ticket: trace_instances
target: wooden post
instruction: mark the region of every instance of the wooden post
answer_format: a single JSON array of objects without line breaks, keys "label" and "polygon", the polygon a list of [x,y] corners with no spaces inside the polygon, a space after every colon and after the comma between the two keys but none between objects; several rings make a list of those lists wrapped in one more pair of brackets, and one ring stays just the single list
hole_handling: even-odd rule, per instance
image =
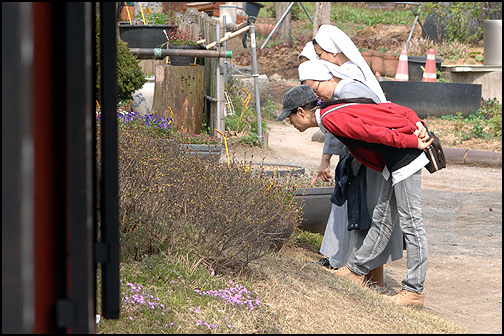
[{"label": "wooden post", "polygon": [[156,65],[154,98],[152,112],[160,117],[169,118],[170,114],[168,107],[173,111],[174,119],[173,129],[197,134],[201,132],[203,118],[204,102],[204,73],[205,67],[200,65],[180,66],[176,66],[168,64]]},{"label": "wooden post", "polygon": [[145,77],[150,77],[155,75],[155,66],[158,65],[164,64],[166,63],[165,59],[144,59],[140,60],[139,65],[144,73]]},{"label": "wooden post", "polygon": [[[216,22],[207,15],[200,12],[194,8],[188,8],[184,14],[184,20],[180,20],[178,24],[180,28],[185,31],[191,31],[194,37],[198,36],[200,31],[207,41],[216,41]],[[204,89],[205,95],[213,99],[217,97],[216,78],[216,70],[217,62],[221,60],[217,58],[205,58],[205,64]],[[215,136],[214,128],[217,128],[216,122],[217,120],[217,103],[210,100],[205,100],[205,112],[209,126],[209,132]],[[221,129],[224,130],[223,124],[225,119],[221,116]],[[224,91],[224,85],[221,85],[221,91]],[[222,31],[220,36],[224,36],[224,31]],[[221,111],[224,107],[224,104],[221,104]],[[222,79],[220,83],[224,83]],[[221,97],[224,96],[222,92]]]}]

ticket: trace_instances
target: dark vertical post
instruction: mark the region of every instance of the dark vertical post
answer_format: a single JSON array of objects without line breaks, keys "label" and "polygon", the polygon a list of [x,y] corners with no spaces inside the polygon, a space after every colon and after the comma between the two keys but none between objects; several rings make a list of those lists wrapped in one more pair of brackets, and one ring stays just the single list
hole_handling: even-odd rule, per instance
[{"label": "dark vertical post", "polygon": [[101,77],[101,104],[102,124],[101,128],[102,162],[101,198],[100,199],[102,240],[107,250],[107,259],[102,265],[102,313],[104,318],[111,319],[118,319],[120,311],[120,294],[119,269],[120,255],[119,251],[118,192],[118,140],[117,117],[117,68],[116,19],[116,2],[101,2],[100,7],[100,24]]},{"label": "dark vertical post", "polygon": [[66,93],[66,73],[65,36],[61,31],[66,31],[65,6],[54,2],[32,2],[34,32],[33,51],[35,59],[31,88],[33,103],[33,130],[35,158],[34,222],[35,300],[35,321],[33,334],[47,334],[64,333],[66,328],[57,326],[56,304],[60,300],[65,300],[67,293],[67,211],[67,184],[66,180],[67,168],[67,138]]},{"label": "dark vertical post", "polygon": [[92,4],[88,2],[67,2],[65,46],[66,83],[67,145],[67,207],[67,222],[69,226],[70,280],[68,291],[68,297],[71,303],[75,304],[74,320],[71,327],[72,333],[94,333],[95,325],[94,299],[96,291],[94,287],[93,229],[92,186],[92,135],[91,131],[92,113],[91,98],[93,94],[91,76],[92,67],[91,60],[93,34],[91,20]]},{"label": "dark vertical post", "polygon": [[21,2],[2,2],[2,100],[3,104],[2,115],[2,333],[10,334],[33,333],[34,316],[33,245],[33,145],[31,127],[31,93],[30,86],[33,55],[30,51],[32,44],[31,3]]}]

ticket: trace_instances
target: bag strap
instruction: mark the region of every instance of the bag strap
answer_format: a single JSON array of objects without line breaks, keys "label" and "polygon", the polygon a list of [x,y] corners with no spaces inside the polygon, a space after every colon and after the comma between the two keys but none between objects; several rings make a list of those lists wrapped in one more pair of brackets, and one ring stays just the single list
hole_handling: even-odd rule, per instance
[{"label": "bag strap", "polygon": [[347,106],[359,104],[360,103],[349,103],[341,105],[340,105],[330,109],[331,110],[327,110],[322,116],[321,114],[321,120],[323,116],[324,117],[327,113],[332,112],[341,108],[347,107]]}]

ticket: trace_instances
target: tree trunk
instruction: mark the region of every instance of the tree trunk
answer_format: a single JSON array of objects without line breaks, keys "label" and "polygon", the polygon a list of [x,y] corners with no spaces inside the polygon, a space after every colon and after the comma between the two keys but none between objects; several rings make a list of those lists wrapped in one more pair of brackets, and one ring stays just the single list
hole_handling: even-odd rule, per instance
[{"label": "tree trunk", "polygon": [[[291,42],[292,38],[291,34],[292,26],[291,22],[292,20],[292,16],[290,10],[284,19],[281,25],[277,29],[274,39],[276,41],[287,42]],[[275,2],[276,22],[278,22],[290,4],[290,2]]]},{"label": "tree trunk", "polygon": [[152,112],[160,117],[169,118],[171,115],[168,108],[169,106],[174,114],[173,129],[197,134],[201,132],[202,127],[204,99],[204,67],[199,65],[193,66],[176,66],[168,64],[156,65],[154,98]]},{"label": "tree trunk", "polygon": [[329,2],[315,2],[314,6],[315,8],[314,18],[313,29],[313,37],[314,39],[316,35],[321,24],[330,24],[331,10],[331,3]]}]

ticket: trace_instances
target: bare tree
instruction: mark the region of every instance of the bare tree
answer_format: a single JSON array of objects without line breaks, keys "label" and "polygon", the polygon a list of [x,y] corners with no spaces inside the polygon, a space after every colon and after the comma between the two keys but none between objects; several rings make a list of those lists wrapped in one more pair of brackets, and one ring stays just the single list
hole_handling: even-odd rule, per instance
[{"label": "bare tree", "polygon": [[315,11],[314,15],[313,32],[313,37],[315,37],[317,33],[320,26],[320,25],[325,24],[330,24],[331,10],[331,3],[329,2],[316,2],[314,3]]},{"label": "bare tree", "polygon": [[[284,19],[282,23],[277,29],[275,36],[275,41],[290,42],[292,41],[292,37],[291,33],[292,27],[292,16],[290,10]],[[282,16],[289,6],[291,2],[275,2],[276,22],[278,22]]]}]

